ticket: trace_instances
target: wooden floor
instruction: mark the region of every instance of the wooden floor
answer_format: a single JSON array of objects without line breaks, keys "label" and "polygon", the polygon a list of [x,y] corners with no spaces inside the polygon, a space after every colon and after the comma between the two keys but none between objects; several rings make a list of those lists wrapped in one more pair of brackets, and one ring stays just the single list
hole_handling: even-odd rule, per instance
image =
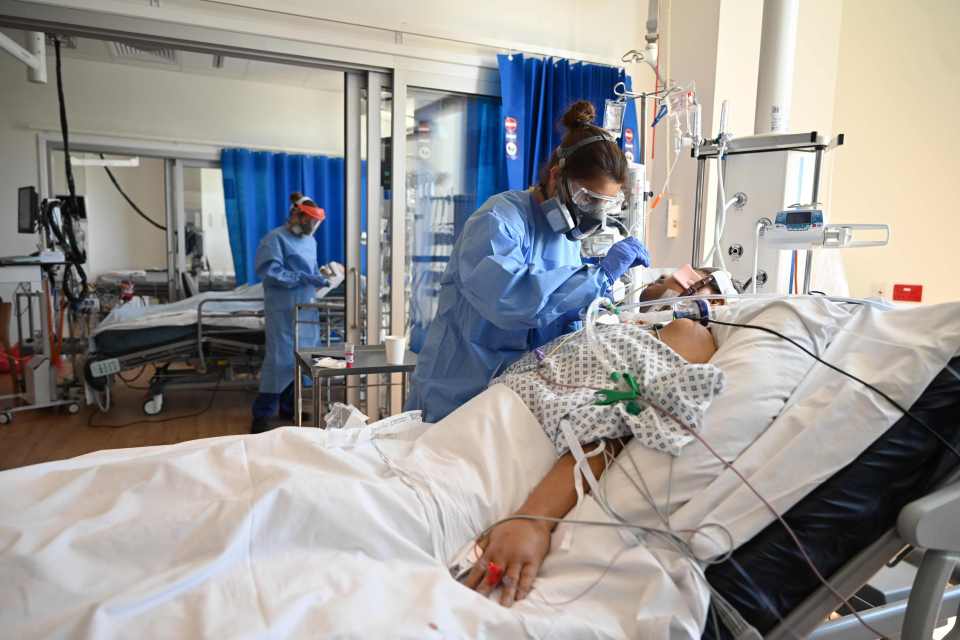
[{"label": "wooden floor", "polygon": [[[113,386],[113,406],[108,414],[101,414],[96,407],[85,407],[75,416],[53,409],[17,413],[12,424],[0,425],[0,470],[48,461],[67,458],[98,450],[175,443],[198,438],[249,433],[251,417],[250,408],[256,391],[218,391],[209,410],[198,416],[169,420],[203,411],[210,401],[212,392],[203,390],[174,390],[166,394],[163,412],[156,417],[146,417],[142,411],[144,391],[131,389],[119,381]],[[115,428],[88,425],[120,425],[143,420],[154,421]],[[3,376],[0,387],[9,394],[9,378]],[[145,373],[134,385],[143,386],[150,377]]]}]

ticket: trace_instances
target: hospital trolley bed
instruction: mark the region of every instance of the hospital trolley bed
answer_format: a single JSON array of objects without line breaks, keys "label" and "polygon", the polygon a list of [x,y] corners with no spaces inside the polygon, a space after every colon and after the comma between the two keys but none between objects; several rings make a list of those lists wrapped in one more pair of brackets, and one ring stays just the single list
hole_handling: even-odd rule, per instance
[{"label": "hospital trolley bed", "polygon": [[[101,312],[105,314],[121,303],[125,285],[131,287],[133,295],[152,298],[159,303],[169,303],[169,283],[167,270],[152,269],[150,270],[127,270],[107,272],[99,275],[94,282],[95,294],[100,303]],[[196,289],[195,293],[214,292],[228,293],[237,287],[233,275],[203,273],[196,277],[185,278],[184,286],[188,282]]]},{"label": "hospital trolley bed", "polygon": [[[143,404],[144,414],[155,415],[163,410],[166,392],[175,389],[204,389],[255,388],[264,353],[265,336],[264,329],[262,285],[253,285],[225,293],[209,292],[171,304],[142,307],[126,306],[115,309],[94,331],[89,352],[83,366],[84,379],[90,395],[95,398],[103,410],[109,409],[110,388],[116,377],[126,378],[148,366],[153,368]],[[316,306],[322,344],[328,346],[344,336],[345,302],[338,287],[342,282],[342,271],[340,276],[319,292]]]},{"label": "hospital trolley bed", "polygon": [[[705,567],[714,597],[697,577],[688,559],[650,542],[625,547],[618,527],[575,527],[575,521],[601,521],[604,512],[590,496],[557,527],[533,595],[508,610],[457,583],[447,569],[458,548],[487,525],[513,512],[555,462],[555,452],[530,410],[504,385],[494,385],[436,425],[391,420],[345,431],[286,427],[258,436],[231,436],[158,447],[103,452],[0,473],[0,601],[0,627],[23,638],[57,635],[140,636],[426,637],[681,638],[717,637],[708,608],[721,596],[766,637],[790,638],[830,632],[816,629],[839,604],[824,597],[774,519],[725,467],[692,442],[676,459],[630,442],[618,456],[635,455],[652,494],[668,503],[673,528],[681,532],[719,523],[730,536],[730,558]],[[940,617],[926,608],[949,576],[945,564],[960,529],[951,479],[960,466],[940,442],[856,383],[805,360],[776,338],[743,329],[716,333],[719,349],[712,361],[727,374],[728,384],[708,410],[701,433],[784,516],[830,584],[848,598],[906,542],[929,551],[928,571],[944,579],[919,583],[912,613],[928,626]],[[816,302],[725,309],[726,318],[772,327],[795,338],[806,335],[822,358],[884,389],[949,443],[960,444],[960,382],[949,370],[960,363],[960,304],[876,313]],[[600,482],[626,521],[651,524],[655,516],[630,487],[628,464],[608,468]],[[693,540],[699,557],[723,557],[726,538]]]}]

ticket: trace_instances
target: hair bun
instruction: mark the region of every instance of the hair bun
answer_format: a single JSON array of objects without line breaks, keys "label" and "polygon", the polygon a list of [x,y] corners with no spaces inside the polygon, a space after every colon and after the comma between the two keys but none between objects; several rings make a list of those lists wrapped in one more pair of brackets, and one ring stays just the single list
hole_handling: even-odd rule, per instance
[{"label": "hair bun", "polygon": [[299,199],[303,198],[303,194],[299,192],[294,192],[290,195],[290,199],[292,204],[296,204]]},{"label": "hair bun", "polygon": [[596,117],[596,111],[591,101],[581,100],[571,104],[563,116],[562,123],[567,129],[571,130],[593,124]]}]

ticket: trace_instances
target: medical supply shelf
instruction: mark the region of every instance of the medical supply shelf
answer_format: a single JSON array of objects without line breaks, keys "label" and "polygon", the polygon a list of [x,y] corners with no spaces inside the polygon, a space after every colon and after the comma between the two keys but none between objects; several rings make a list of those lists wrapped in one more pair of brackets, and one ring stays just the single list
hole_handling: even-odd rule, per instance
[{"label": "medical supply shelf", "polygon": [[[417,357],[413,352],[406,350],[402,364],[392,364],[387,362],[384,345],[359,345],[355,347],[354,364],[352,368],[332,368],[315,365],[315,358],[327,358],[343,359],[344,352],[342,347],[319,349],[298,349],[295,353],[295,413],[297,426],[302,426],[303,396],[304,392],[303,375],[309,376],[312,382],[313,394],[313,426],[319,428],[321,424],[322,404],[319,389],[320,382],[326,379],[343,376],[345,385],[349,376],[357,376],[400,373],[401,396],[406,397],[407,376],[415,369]],[[387,386],[395,384],[388,379]]]}]

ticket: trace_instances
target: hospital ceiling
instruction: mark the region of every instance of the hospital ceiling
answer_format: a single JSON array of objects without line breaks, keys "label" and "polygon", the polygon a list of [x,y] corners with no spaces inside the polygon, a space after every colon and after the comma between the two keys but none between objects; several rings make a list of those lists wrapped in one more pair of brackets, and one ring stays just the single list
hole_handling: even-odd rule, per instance
[{"label": "hospital ceiling", "polygon": [[[236,79],[253,82],[303,87],[309,89],[343,93],[343,73],[337,71],[228,57],[221,57],[210,54],[179,50],[165,49],[150,51],[122,43],[93,39],[71,37],[63,51],[64,57],[106,63],[130,65],[161,70]],[[1,30],[19,43],[24,44],[24,32],[5,29]],[[52,47],[48,47],[48,55],[52,62]]]}]

